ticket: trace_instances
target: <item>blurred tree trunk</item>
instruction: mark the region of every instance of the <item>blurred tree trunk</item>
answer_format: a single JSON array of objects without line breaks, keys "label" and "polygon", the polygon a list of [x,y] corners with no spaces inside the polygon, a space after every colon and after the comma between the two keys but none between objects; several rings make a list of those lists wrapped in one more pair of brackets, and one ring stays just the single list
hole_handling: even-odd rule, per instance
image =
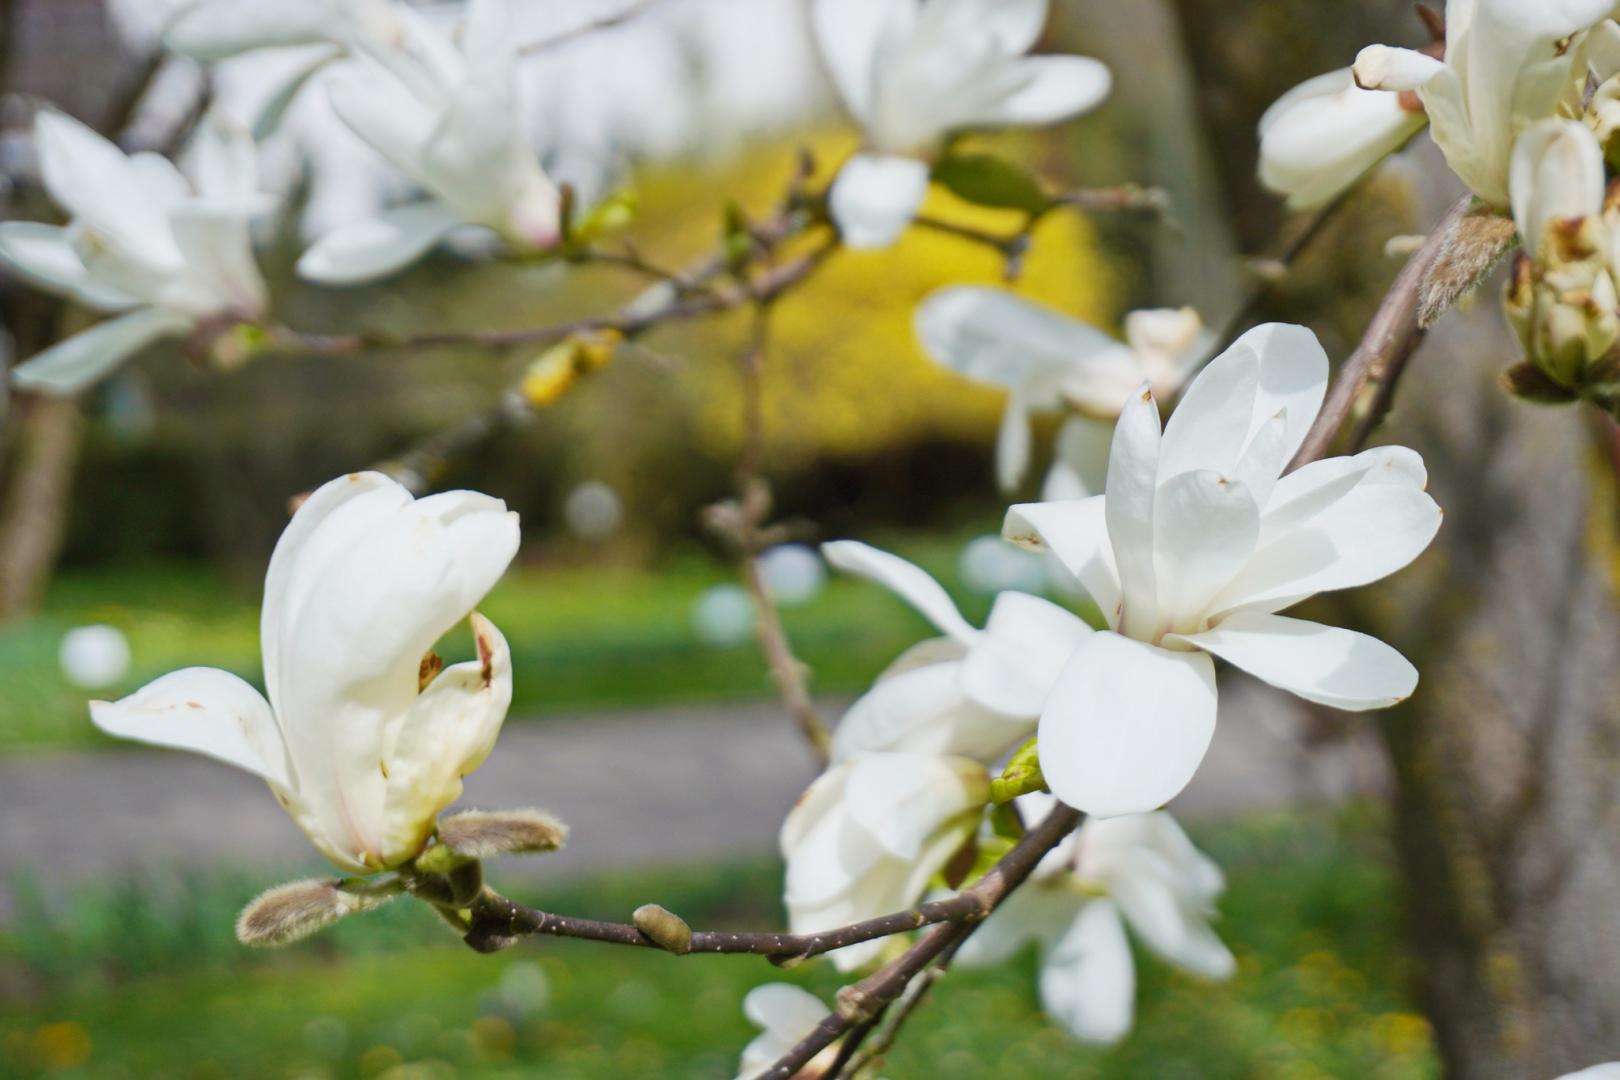
[{"label": "blurred tree trunk", "polygon": [[[1518,358],[1519,346],[1497,312],[1498,283],[1482,288],[1476,311],[1447,316],[1413,360],[1383,440],[1421,450],[1446,520],[1432,551],[1396,580],[1335,598],[1350,619],[1403,649],[1423,672],[1416,696],[1380,720],[1395,779],[1394,827],[1421,998],[1448,1075],[1473,1080],[1543,1080],[1620,1056],[1620,588],[1620,516],[1612,428],[1594,441],[1592,417],[1574,409],[1538,407],[1510,399],[1495,386],[1496,373]],[[1209,130],[1224,151],[1217,160],[1244,243],[1251,251],[1266,248],[1280,210],[1253,182],[1258,115],[1278,94],[1306,76],[1344,64],[1367,42],[1410,43],[1421,32],[1393,0],[1348,7],[1288,0],[1261,8],[1231,0],[1177,0]],[[1290,282],[1289,296],[1272,297],[1269,314],[1328,327],[1365,326],[1360,310],[1394,272],[1388,265],[1378,280],[1343,276],[1339,265],[1381,244],[1389,230],[1364,229],[1318,241],[1327,257],[1297,275],[1331,283],[1312,294],[1310,280]],[[1437,154],[1420,152],[1423,195],[1432,221],[1457,192]]]},{"label": "blurred tree trunk", "polygon": [[0,505],[0,621],[35,610],[41,602],[63,540],[71,502],[73,473],[78,457],[83,419],[77,400],[40,397],[21,409],[11,460],[11,479]]}]

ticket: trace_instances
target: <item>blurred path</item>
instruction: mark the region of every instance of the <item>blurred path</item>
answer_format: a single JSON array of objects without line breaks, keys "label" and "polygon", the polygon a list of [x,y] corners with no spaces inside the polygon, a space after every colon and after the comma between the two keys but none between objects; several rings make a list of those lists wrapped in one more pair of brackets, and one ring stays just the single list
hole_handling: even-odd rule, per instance
[{"label": "blurred path", "polygon": [[[497,752],[467,782],[465,803],[495,808],[535,805],[557,813],[573,827],[569,848],[545,859],[505,861],[500,874],[568,875],[770,854],[785,813],[813,774],[810,758],[775,703],[729,703],[508,723]],[[0,761],[0,918],[10,913],[9,877],[24,870],[45,884],[67,886],[174,867],[202,869],[254,863],[317,874],[325,867],[256,779],[229,767],[182,752],[135,751],[34,755]],[[1204,768],[1174,808],[1186,817],[1206,817],[1303,801],[1333,800],[1382,786],[1382,760],[1368,738],[1329,741],[1305,753],[1309,717],[1294,699],[1223,672],[1222,720]],[[1349,720],[1349,729],[1371,737],[1370,721]]]}]

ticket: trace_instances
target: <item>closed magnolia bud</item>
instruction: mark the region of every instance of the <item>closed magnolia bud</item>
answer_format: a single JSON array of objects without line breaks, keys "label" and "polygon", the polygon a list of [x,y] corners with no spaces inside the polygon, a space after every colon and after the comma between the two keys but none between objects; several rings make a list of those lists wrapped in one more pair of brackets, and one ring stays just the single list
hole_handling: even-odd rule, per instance
[{"label": "closed magnolia bud", "polygon": [[307,879],[276,886],[259,895],[244,908],[236,924],[236,936],[242,944],[258,947],[272,947],[291,944],[327,927],[348,915],[376,907],[392,898],[397,890],[387,886],[359,888],[339,879]]},{"label": "closed magnolia bud", "polygon": [[633,914],[633,923],[647,938],[672,953],[682,955],[690,952],[692,933],[690,926],[677,915],[656,904],[648,904],[637,908]]},{"label": "closed magnolia bud", "polygon": [[533,808],[501,811],[465,811],[443,818],[438,824],[438,845],[463,858],[480,859],[503,855],[541,853],[560,849],[567,840],[568,827],[553,816]]}]

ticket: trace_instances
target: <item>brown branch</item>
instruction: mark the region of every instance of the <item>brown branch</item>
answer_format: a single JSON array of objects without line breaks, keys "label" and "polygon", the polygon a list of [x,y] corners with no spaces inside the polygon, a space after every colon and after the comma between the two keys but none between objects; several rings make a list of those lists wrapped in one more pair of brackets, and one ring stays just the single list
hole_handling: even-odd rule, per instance
[{"label": "brown branch", "polygon": [[[1418,324],[1421,287],[1453,226],[1468,210],[1473,199],[1471,195],[1460,198],[1407,262],[1375,312],[1359,344],[1342,365],[1310,430],[1289,468],[1293,469],[1324,456],[1336,434],[1348,421],[1365,386],[1374,379],[1386,380],[1391,386],[1424,335]],[[1358,438],[1364,440],[1370,430],[1358,430]]]},{"label": "brown branch", "polygon": [[735,931],[692,930],[688,944],[677,951],[651,938],[634,924],[580,918],[533,909],[487,889],[470,905],[471,926],[466,935],[467,943],[479,951],[484,944],[525,936],[544,935],[687,953],[747,954],[765,957],[779,964],[789,964],[847,946],[943,923],[981,920],[995,903],[983,885],[995,873],[994,869],[974,887],[942,899],[831,930],[807,934]]},{"label": "brown branch", "polygon": [[[972,934],[985,916],[940,924],[917,941],[898,959],[838,993],[838,1008],[756,1080],[790,1080],[831,1043],[879,1013],[902,994],[912,979]],[[986,916],[1028,877],[1043,857],[1081,824],[1084,814],[1060,803],[1048,816],[1025,834],[1014,848],[972,886],[959,895],[975,894],[984,903]]]}]

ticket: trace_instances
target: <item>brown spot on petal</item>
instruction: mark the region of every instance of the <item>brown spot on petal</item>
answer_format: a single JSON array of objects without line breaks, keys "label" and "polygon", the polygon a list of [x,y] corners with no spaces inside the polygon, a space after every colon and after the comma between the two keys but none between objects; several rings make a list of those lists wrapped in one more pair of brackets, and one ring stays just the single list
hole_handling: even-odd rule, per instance
[{"label": "brown spot on petal", "polygon": [[198,702],[192,700],[188,700],[184,703],[186,707],[196,710],[204,710],[205,706]]},{"label": "brown spot on petal", "polygon": [[314,493],[311,491],[306,491],[292,496],[288,499],[287,510],[289,516],[295,515],[302,506],[310,497]]},{"label": "brown spot on petal", "polygon": [[431,650],[421,660],[418,673],[419,693],[426,689],[442,670],[444,665],[443,659]]},{"label": "brown spot on petal", "polygon": [[479,659],[481,664],[480,677],[483,685],[487,687],[492,683],[493,673],[493,644],[485,633],[480,631],[475,633],[475,638]]}]

